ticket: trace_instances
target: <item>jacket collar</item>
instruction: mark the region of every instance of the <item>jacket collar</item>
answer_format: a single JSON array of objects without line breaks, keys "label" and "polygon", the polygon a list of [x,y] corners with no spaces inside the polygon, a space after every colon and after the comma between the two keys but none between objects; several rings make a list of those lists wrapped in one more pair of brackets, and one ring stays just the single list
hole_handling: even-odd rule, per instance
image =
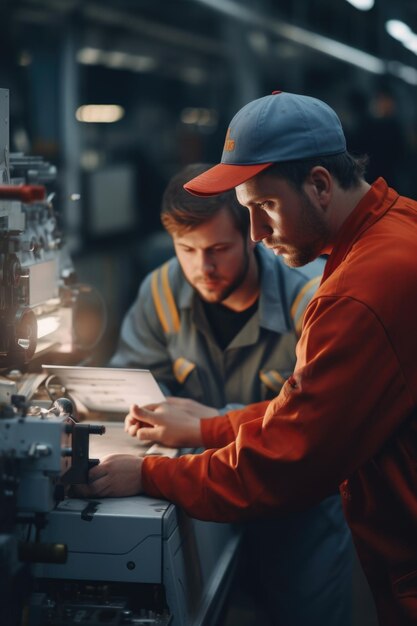
[{"label": "jacket collar", "polygon": [[383,216],[396,201],[399,195],[394,189],[389,188],[386,182],[383,178],[378,178],[357,205],[353,211],[343,224],[337,236],[331,253],[326,264],[322,279],[322,284],[342,262],[348,254],[354,243],[363,233]]}]

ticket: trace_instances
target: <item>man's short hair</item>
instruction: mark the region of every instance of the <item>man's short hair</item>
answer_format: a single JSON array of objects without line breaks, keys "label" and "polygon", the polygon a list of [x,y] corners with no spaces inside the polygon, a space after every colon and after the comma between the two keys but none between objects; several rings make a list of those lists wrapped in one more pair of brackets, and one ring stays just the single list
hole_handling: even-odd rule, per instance
[{"label": "man's short hair", "polygon": [[162,198],[161,221],[165,229],[171,234],[189,231],[208,221],[224,208],[230,213],[238,231],[246,238],[249,228],[249,212],[237,200],[234,189],[215,196],[205,197],[197,197],[184,190],[183,185],[196,176],[210,168],[212,164],[202,163],[195,163],[185,167],[170,180],[165,190]]},{"label": "man's short hair", "polygon": [[328,170],[331,175],[335,178],[342,189],[349,189],[357,187],[363,179],[368,161],[368,156],[353,156],[347,151],[340,154],[325,156],[321,156],[279,163],[275,163],[257,176],[270,175],[279,177],[285,180],[298,190],[300,190],[308,175],[312,168],[317,166],[321,166]]}]

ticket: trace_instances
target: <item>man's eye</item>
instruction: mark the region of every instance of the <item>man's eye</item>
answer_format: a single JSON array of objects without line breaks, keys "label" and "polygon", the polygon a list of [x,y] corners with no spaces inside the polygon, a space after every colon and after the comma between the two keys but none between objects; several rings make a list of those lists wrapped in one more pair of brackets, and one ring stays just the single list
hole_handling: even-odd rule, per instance
[{"label": "man's eye", "polygon": [[270,209],[271,203],[270,201],[263,201],[263,202],[259,204],[259,207],[264,210]]}]

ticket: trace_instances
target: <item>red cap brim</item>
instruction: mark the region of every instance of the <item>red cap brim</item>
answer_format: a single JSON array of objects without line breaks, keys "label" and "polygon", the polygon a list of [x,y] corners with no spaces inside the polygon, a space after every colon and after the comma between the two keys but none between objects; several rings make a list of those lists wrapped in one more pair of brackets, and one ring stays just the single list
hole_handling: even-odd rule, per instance
[{"label": "red cap brim", "polygon": [[184,185],[184,189],[193,194],[199,196],[210,196],[219,194],[234,188],[248,180],[267,168],[273,163],[267,163],[252,165],[234,165],[221,163],[211,168],[205,172],[194,178]]}]

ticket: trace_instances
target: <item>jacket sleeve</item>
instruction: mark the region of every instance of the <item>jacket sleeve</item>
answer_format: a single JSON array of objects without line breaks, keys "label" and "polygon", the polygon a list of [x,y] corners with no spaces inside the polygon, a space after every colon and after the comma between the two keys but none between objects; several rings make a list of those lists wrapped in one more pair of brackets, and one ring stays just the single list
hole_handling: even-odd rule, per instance
[{"label": "jacket sleeve", "polygon": [[151,275],[147,275],[140,288],[136,299],[123,320],[118,346],[109,363],[110,367],[141,368],[150,369],[164,392],[168,394],[174,393],[177,385],[172,368],[172,360],[168,351],[166,336],[163,330],[156,312],[151,291]]},{"label": "jacket sleeve", "polygon": [[270,401],[265,401],[248,405],[242,409],[231,411],[218,417],[203,419],[201,421],[201,430],[204,446],[207,448],[217,448],[225,446],[236,439],[240,425],[253,419],[256,419],[263,415]]},{"label": "jacket sleeve", "polygon": [[236,439],[221,449],[209,449],[198,455],[187,455],[177,458],[145,458],[142,471],[143,487],[146,493],[168,499],[181,506],[193,517],[223,522],[240,520],[256,516],[295,511],[318,502],[374,455],[412,411],[413,401],[387,334],[376,315],[362,303],[352,298],[327,298],[315,298],[307,310],[303,332],[297,351],[298,358],[295,372],[285,384],[279,396],[270,402],[264,416],[241,423]]}]

